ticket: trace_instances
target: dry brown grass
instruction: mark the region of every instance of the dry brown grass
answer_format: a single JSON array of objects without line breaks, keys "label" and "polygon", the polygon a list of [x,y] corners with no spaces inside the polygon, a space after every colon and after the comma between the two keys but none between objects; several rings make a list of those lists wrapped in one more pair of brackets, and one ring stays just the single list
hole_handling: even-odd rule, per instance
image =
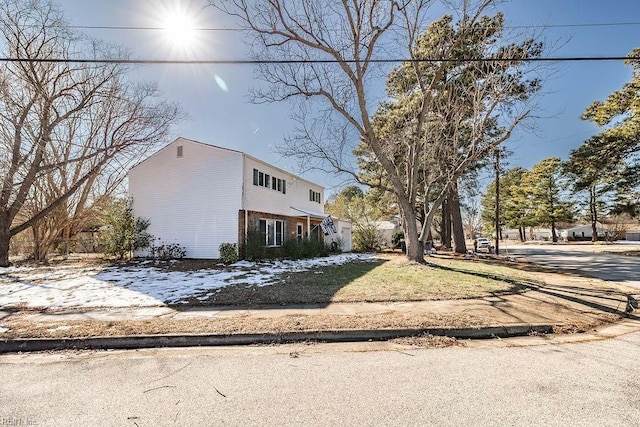
[{"label": "dry brown grass", "polygon": [[390,310],[382,313],[358,315],[325,315],[321,314],[307,315],[301,314],[262,318],[253,316],[226,318],[209,318],[187,319],[156,318],[144,320],[98,321],[72,321],[37,323],[22,319],[18,313],[3,321],[4,327],[10,331],[0,334],[0,338],[77,338],[105,336],[177,334],[233,334],[282,333],[292,331],[307,331],[400,328],[418,329],[432,327],[464,327],[483,323],[483,319],[470,315],[454,315],[427,313],[403,313]]},{"label": "dry brown grass", "polygon": [[367,261],[352,262],[344,265],[320,267],[305,272],[284,273],[277,282],[269,286],[239,285],[225,287],[205,301],[193,298],[188,302],[193,305],[220,306],[240,306],[306,304],[320,304],[342,302],[393,302],[479,298],[491,295],[520,292],[522,288],[506,281],[453,271],[449,271],[421,264],[408,262],[403,256],[387,255],[375,262]]},{"label": "dry brown grass", "polygon": [[[406,313],[389,310],[382,313],[356,315],[334,314],[300,314],[269,317],[244,316],[240,317],[183,319],[157,318],[142,320],[96,321],[65,321],[37,323],[21,318],[21,314],[15,314],[4,320],[2,325],[9,330],[0,334],[0,339],[23,338],[80,338],[110,336],[179,334],[213,334],[217,335],[279,333],[308,331],[398,329],[423,329],[433,327],[478,327],[483,325],[495,326],[494,320],[469,314],[415,313]],[[554,333],[583,333],[603,325],[615,323],[621,319],[620,315],[603,313],[599,316],[588,319],[576,319],[554,327]],[[420,342],[423,337],[414,337],[404,344],[426,346],[431,338],[427,337],[427,342]]]},{"label": "dry brown grass", "polygon": [[398,338],[390,341],[394,343],[407,346],[427,348],[443,348],[455,346],[465,346],[464,342],[451,337],[441,336],[436,336],[428,334],[418,336]]}]

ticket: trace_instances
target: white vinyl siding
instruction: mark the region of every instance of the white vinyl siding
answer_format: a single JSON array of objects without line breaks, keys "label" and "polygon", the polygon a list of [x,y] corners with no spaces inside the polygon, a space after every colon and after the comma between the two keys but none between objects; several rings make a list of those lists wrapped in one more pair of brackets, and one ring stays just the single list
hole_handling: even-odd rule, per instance
[{"label": "white vinyl siding", "polygon": [[[134,216],[150,219],[149,233],[166,243],[178,243],[186,248],[188,258],[218,258],[220,243],[238,243],[238,212],[242,204],[242,174],[243,154],[191,141],[180,138],[129,171],[130,194],[133,199]],[[177,146],[183,146],[182,157],[177,159]]]},{"label": "white vinyl siding", "polygon": [[[270,213],[277,215],[290,216],[292,207],[316,212],[324,210],[321,203],[309,200],[309,189],[318,193],[318,200],[322,200],[324,190],[322,186],[317,185],[246,155],[245,156],[244,176],[245,186],[244,208],[250,211]],[[271,182],[271,188],[254,184],[257,176],[258,184],[260,171],[264,176],[269,175]]]}]

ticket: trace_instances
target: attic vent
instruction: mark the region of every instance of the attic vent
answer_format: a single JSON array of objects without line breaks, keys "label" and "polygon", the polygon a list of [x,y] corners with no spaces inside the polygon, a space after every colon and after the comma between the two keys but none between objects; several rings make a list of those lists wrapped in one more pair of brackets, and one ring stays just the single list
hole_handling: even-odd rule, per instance
[{"label": "attic vent", "polygon": [[177,157],[179,158],[183,157],[183,146],[181,145],[179,146],[177,146]]}]

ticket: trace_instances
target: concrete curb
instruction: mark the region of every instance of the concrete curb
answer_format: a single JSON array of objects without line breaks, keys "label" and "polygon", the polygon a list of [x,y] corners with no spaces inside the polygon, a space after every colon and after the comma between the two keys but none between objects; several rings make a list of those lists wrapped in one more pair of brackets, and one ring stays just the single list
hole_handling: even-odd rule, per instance
[{"label": "concrete curb", "polygon": [[398,338],[424,335],[445,336],[461,339],[481,339],[504,338],[537,334],[548,334],[553,332],[553,325],[543,324],[519,324],[521,325],[453,328],[395,329],[314,331],[256,334],[213,335],[209,334],[179,335],[154,335],[53,339],[9,339],[0,341],[0,353],[30,352],[43,351],[81,349],[87,350],[130,349],[172,347],[232,346],[260,344],[276,344],[300,342],[346,342],[383,341]]}]

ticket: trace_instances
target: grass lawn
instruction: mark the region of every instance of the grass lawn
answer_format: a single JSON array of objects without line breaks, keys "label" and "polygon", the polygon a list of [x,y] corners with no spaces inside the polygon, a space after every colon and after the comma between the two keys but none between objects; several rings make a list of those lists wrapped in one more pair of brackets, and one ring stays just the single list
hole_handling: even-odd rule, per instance
[{"label": "grass lawn", "polygon": [[533,281],[540,280],[540,277],[530,271],[522,269],[528,267],[515,263],[511,266],[502,261],[484,260],[462,259],[446,256],[438,257],[430,257],[426,258],[427,262],[445,267],[463,271],[470,271],[479,273],[505,277],[516,280],[522,280]]},{"label": "grass lawn", "polygon": [[[464,299],[503,295],[496,299],[504,302],[511,298],[533,312],[557,313],[560,308],[568,313],[559,332],[577,332],[618,320],[619,315],[561,306],[545,297],[526,294],[509,297],[505,295],[527,290],[511,281],[541,282],[549,279],[558,280],[556,273],[519,270],[522,266],[504,261],[468,259],[446,255],[426,258],[428,262],[468,272],[453,271],[409,262],[400,254],[385,254],[376,259],[357,258],[342,265],[316,266],[309,270],[296,272],[279,272],[273,284],[259,286],[250,284],[249,280],[221,288],[206,300],[202,301],[199,286],[206,287],[206,281],[193,288],[196,294],[181,302],[204,306],[218,306],[227,305],[252,308],[261,305],[312,304],[321,305],[333,302],[389,302]],[[316,310],[304,310],[276,316],[267,315],[268,310],[255,309],[230,316],[191,318],[155,317],[147,319],[95,320],[72,320],[34,321],[28,311],[11,313],[0,322],[0,338],[23,337],[74,337],[198,333],[226,334],[243,333],[280,333],[290,331],[317,331],[341,329],[421,328],[432,327],[471,327],[498,323],[494,312],[481,310],[469,310],[469,300],[461,303],[463,309],[450,312],[438,310],[404,311],[390,307],[381,312],[345,313],[326,313]],[[163,272],[188,272],[196,274],[200,281],[210,271],[226,273],[228,268],[215,263],[185,260],[177,263],[168,263],[162,268]],[[150,272],[144,266],[134,265],[122,270],[125,276],[135,270],[141,278]],[[266,263],[251,268],[259,276],[274,265]],[[608,288],[608,284],[600,285],[589,279],[588,287],[599,286]],[[148,285],[149,290],[164,281],[158,280]],[[176,282],[192,280],[194,276],[185,276]],[[561,276],[560,280],[565,286],[569,277]],[[50,275],[52,271],[43,269],[42,274]],[[474,273],[495,276],[490,279]],[[178,311],[184,304],[176,304]]]},{"label": "grass lawn", "polygon": [[390,255],[372,262],[352,262],[344,265],[320,267],[304,272],[284,273],[275,284],[267,286],[243,285],[227,286],[205,301],[194,298],[188,302],[196,305],[226,305],[241,306],[283,304],[324,304],[332,302],[386,302],[477,298],[495,294],[520,292],[521,288],[511,283],[432,267],[409,262],[401,255]]}]

